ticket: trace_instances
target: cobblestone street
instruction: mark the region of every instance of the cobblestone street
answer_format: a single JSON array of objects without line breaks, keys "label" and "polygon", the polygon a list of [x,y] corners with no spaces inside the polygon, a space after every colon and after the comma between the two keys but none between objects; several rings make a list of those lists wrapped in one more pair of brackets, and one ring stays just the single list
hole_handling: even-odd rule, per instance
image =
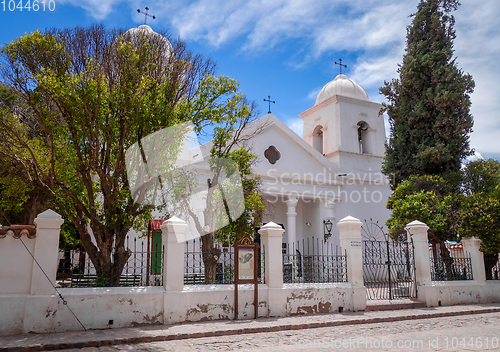
[{"label": "cobblestone street", "polygon": [[[249,351],[329,351],[333,350],[348,351],[500,351],[500,313],[485,314],[447,317],[367,324],[361,324],[344,326],[250,334],[147,343],[78,349],[85,352],[130,351]],[[76,351],[76,349],[66,349],[65,352]]]}]

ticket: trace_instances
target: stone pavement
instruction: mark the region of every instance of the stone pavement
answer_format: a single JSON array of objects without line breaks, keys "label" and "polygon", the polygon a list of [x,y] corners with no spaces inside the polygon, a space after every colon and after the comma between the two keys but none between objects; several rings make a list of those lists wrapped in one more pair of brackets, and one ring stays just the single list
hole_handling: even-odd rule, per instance
[{"label": "stone pavement", "polygon": [[63,352],[208,352],[216,351],[221,352],[323,352],[339,351],[358,352],[364,351],[377,352],[443,352],[500,351],[500,312],[479,314],[442,317],[401,321],[350,325],[257,333],[152,342],[59,350]]},{"label": "stone pavement", "polygon": [[421,308],[383,311],[350,312],[277,318],[260,318],[256,320],[221,321],[190,323],[172,325],[146,326],[132,328],[99,330],[44,334],[34,334],[0,337],[0,351],[46,351],[50,350],[117,345],[125,345],[137,343],[146,343],[158,341],[166,341],[237,335],[288,330],[298,330],[362,324],[372,324],[410,320],[492,313],[500,313],[500,304],[484,304],[480,305],[468,305],[445,307]]}]

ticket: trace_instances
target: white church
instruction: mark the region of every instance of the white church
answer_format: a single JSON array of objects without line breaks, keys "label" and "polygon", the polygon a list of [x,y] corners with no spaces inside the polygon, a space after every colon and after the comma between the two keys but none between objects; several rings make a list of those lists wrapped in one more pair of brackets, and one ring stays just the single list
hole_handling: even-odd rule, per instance
[{"label": "white church", "polygon": [[[341,73],[325,85],[318,95],[314,106],[299,114],[303,121],[303,133],[301,138],[271,113],[259,119],[264,123],[269,123],[268,127],[250,142],[251,149],[259,158],[254,170],[262,178],[264,195],[269,204],[263,217],[263,223],[271,221],[284,225],[283,242],[290,245],[296,241],[314,238],[326,239],[326,242],[335,246],[339,244],[337,221],[349,215],[361,219],[378,221],[382,226],[390,216],[390,212],[385,206],[391,192],[387,178],[380,172],[384,154],[385,132],[383,117],[380,113],[381,104],[370,101],[366,92],[361,86]],[[329,221],[333,223],[330,234],[324,225]]]},{"label": "white church", "polygon": [[[362,220],[369,220],[384,225],[391,212],[385,208],[387,200],[391,193],[388,180],[380,171],[384,156],[385,130],[383,117],[380,113],[381,104],[370,101],[364,88],[341,73],[325,85],[318,95],[314,106],[299,114],[303,121],[302,139],[274,115],[269,114],[252,122],[252,129],[265,128],[245,143],[258,159],[252,171],[261,177],[263,196],[266,202],[266,209],[262,216],[262,223],[273,222],[283,226],[283,253],[294,252],[293,248],[304,247],[307,241],[325,244],[330,248],[336,248],[339,244],[338,220],[350,215]],[[194,211],[200,215],[203,211],[203,188],[206,193],[206,183],[211,141],[199,146],[193,146],[187,138],[179,158],[195,164],[201,186],[198,200],[194,206]],[[148,26],[141,26],[128,31],[132,36],[144,32],[156,35]],[[193,222],[186,218],[189,225],[187,239],[199,237]]]},{"label": "white church", "polygon": [[[252,170],[262,179],[262,193],[267,207],[262,216],[262,223],[272,222],[282,225],[285,231],[283,235],[283,254],[294,254],[297,248],[310,254],[319,246],[339,251],[339,233],[336,224],[342,218],[350,216],[384,225],[391,212],[384,207],[391,192],[387,178],[380,172],[384,153],[385,131],[383,117],[379,112],[382,105],[370,101],[366,92],[360,85],[343,75],[338,75],[334,80],[326,84],[317,97],[315,105],[299,115],[304,122],[302,139],[274,115],[269,114],[252,122],[249,133],[258,129],[262,130],[244,144],[259,158]],[[195,212],[201,220],[206,202],[206,180],[211,177],[207,163],[210,155],[211,141],[199,146],[191,147],[191,138],[186,138],[178,162],[194,164],[199,186],[192,202]],[[184,219],[189,225],[185,240],[198,238],[199,234],[192,220],[188,216]]]}]

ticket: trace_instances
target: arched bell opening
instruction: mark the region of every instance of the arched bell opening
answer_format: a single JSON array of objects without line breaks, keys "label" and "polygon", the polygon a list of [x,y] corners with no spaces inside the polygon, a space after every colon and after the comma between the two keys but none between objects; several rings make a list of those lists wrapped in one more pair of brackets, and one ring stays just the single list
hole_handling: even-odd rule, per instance
[{"label": "arched bell opening", "polygon": [[313,134],[313,147],[322,154],[323,154],[323,126],[319,125],[314,129]]},{"label": "arched bell opening", "polygon": [[371,153],[368,136],[368,132],[369,126],[367,122],[365,121],[360,121],[357,123],[358,129],[357,128],[358,133],[358,137],[359,153],[365,154],[369,154]]}]

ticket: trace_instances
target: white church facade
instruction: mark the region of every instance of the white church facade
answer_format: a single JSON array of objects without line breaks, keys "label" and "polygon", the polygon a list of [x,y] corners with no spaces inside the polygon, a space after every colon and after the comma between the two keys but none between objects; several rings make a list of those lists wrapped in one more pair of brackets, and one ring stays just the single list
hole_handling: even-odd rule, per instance
[{"label": "white church facade", "polygon": [[264,223],[271,221],[284,225],[283,241],[289,244],[307,239],[318,238],[325,239],[325,221],[331,221],[334,225],[331,231],[331,236],[326,236],[326,242],[335,246],[339,244],[338,229],[335,225],[339,220],[349,215],[361,219],[371,219],[383,225],[391,214],[385,207],[387,200],[391,193],[387,178],[380,172],[384,154],[385,131],[383,117],[380,113],[381,104],[369,101],[367,93],[360,85],[343,75],[338,75],[335,79],[325,85],[318,95],[314,106],[299,114],[304,123],[302,139],[271,113],[255,121],[268,124],[264,131],[249,142],[250,149],[258,156],[258,162],[254,169],[255,173],[261,176],[263,183],[263,193],[268,205],[262,219]]},{"label": "white church facade", "polygon": [[[283,254],[295,254],[295,249],[300,249],[301,254],[311,254],[310,246],[319,244],[329,250],[340,250],[339,233],[336,223],[345,216],[353,216],[362,220],[369,220],[383,225],[391,214],[386,208],[386,202],[391,193],[388,180],[380,171],[384,153],[385,131],[383,117],[380,113],[381,104],[369,101],[367,93],[360,85],[343,75],[338,75],[334,80],[326,84],[317,97],[315,105],[299,115],[304,122],[302,139],[273,114],[266,115],[252,122],[247,133],[253,134],[254,130],[261,130],[244,144],[258,157],[252,171],[262,179],[262,191],[266,207],[262,215],[262,223],[274,222],[283,226]],[[212,142],[195,147],[191,146],[191,138],[186,137],[178,162],[180,164],[192,164],[197,175],[198,189],[192,199],[193,211],[201,220],[206,202],[206,182],[211,176],[208,165]],[[198,238],[199,234],[191,218],[175,214],[190,225],[184,239],[189,240]],[[193,244],[192,251],[199,245]]]}]

